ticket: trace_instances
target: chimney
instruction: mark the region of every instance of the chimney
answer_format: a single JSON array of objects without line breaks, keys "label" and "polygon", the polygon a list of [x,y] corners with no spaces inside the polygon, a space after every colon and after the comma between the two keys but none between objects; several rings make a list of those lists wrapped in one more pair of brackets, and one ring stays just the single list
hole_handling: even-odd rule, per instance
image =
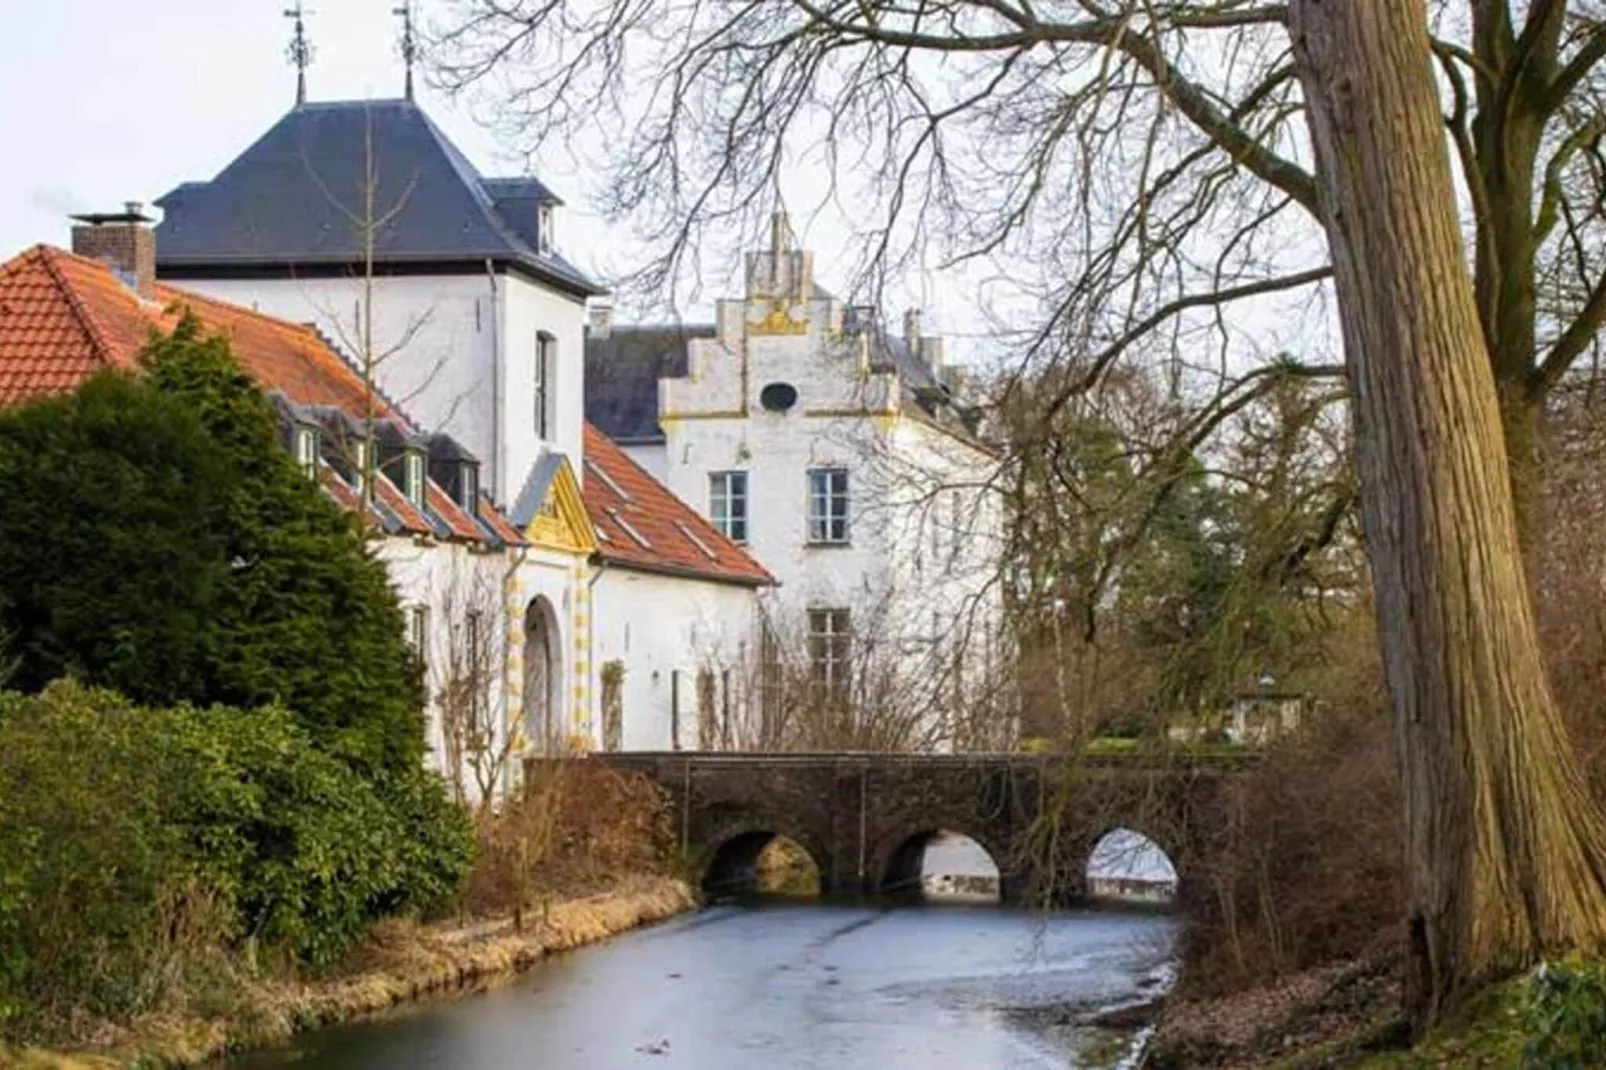
[{"label": "chimney", "polygon": [[122,213],[90,213],[71,216],[78,223],[71,230],[72,251],[78,255],[106,262],[125,283],[143,298],[154,299],[156,276],[156,250],[154,233],[150,226],[152,219],[143,213],[143,205],[138,202],[126,202]]},{"label": "chimney", "polygon": [[912,355],[919,355],[921,348],[921,310],[917,308],[907,309],[904,315],[904,339]]},{"label": "chimney", "polygon": [[611,305],[601,304],[594,304],[588,310],[588,320],[587,331],[588,337],[598,339],[607,339],[611,333],[613,318],[613,309]]}]

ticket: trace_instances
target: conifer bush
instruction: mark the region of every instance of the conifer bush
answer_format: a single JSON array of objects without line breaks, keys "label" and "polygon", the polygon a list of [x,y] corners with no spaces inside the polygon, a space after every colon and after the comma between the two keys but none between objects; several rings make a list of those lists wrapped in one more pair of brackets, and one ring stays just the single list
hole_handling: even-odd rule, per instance
[{"label": "conifer bush", "polygon": [[62,674],[112,688],[139,702],[285,706],[325,748],[376,774],[411,770],[423,760],[421,681],[383,565],[369,552],[354,522],[299,470],[280,444],[276,414],[269,400],[234,361],[225,338],[203,336],[198,323],[186,317],[170,336],[154,338],[142,355],[143,378],[104,372],[72,394],[0,413],[0,619],[0,634],[10,634],[18,665],[11,685],[30,692]]}]

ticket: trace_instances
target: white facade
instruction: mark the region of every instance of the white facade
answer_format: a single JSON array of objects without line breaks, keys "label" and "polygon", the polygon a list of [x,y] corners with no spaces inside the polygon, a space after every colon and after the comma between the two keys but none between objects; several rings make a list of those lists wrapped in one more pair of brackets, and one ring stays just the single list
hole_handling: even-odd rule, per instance
[{"label": "white facade", "polygon": [[[571,554],[535,547],[514,549],[382,535],[373,542],[376,557],[383,561],[403,612],[409,639],[420,649],[426,694],[426,737],[431,765],[465,788],[471,798],[506,787],[517,775],[517,757],[524,752],[574,747],[591,735],[585,692],[584,626],[587,619],[587,567]],[[485,737],[478,747],[453,746],[449,725],[460,735],[469,728],[467,708],[453,690],[465,686],[473,688],[481,704],[473,714]],[[532,674],[532,654],[547,653],[543,669]],[[527,621],[538,624],[534,647]]]},{"label": "white facade", "polygon": [[[749,255],[746,298],[719,302],[716,338],[689,341],[688,375],[659,383],[659,417],[665,444],[631,451],[678,496],[714,519],[710,482],[722,472],[746,473],[746,548],[778,578],[770,620],[781,647],[813,660],[820,644],[809,644],[811,611],[847,609],[861,667],[903,676],[911,700],[939,711],[923,738],[937,747],[962,742],[939,721],[963,702],[963,687],[981,688],[996,661],[1000,608],[998,565],[1002,544],[1002,504],[990,486],[996,461],[949,412],[928,410],[913,393],[909,360],[927,360],[922,387],[929,390],[952,375],[941,366],[941,340],[911,335],[899,341],[901,364],[887,359],[887,340],[872,329],[845,321],[848,310],[813,287],[811,254],[793,248],[784,220],[779,218],[771,251]],[[847,535],[812,524],[810,472],[831,469],[846,471],[848,499]]]},{"label": "white facade", "polygon": [[[372,280],[371,341],[374,380],[392,401],[430,430],[447,432],[483,462],[483,484],[499,504],[512,504],[527,474],[545,450],[554,448],[574,460],[578,475],[583,414],[584,301],[505,270],[463,274],[378,276]],[[312,323],[360,369],[364,351],[365,281],[358,277],[185,279],[183,286],[290,321]],[[537,433],[537,360],[544,338],[549,346],[545,439]]]},{"label": "white facade", "polygon": [[758,634],[759,597],[752,587],[607,566],[596,576],[593,597],[594,618],[591,645],[594,664],[591,692],[595,698],[597,746],[607,746],[604,729],[611,689],[618,688],[620,750],[717,749],[739,735],[749,714],[749,651]]}]

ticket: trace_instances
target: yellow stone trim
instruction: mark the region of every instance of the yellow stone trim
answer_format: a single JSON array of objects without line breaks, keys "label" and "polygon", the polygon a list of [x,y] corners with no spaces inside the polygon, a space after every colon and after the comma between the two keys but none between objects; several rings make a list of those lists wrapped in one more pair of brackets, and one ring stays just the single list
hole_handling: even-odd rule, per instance
[{"label": "yellow stone trim", "polygon": [[735,419],[746,418],[747,414],[746,409],[732,410],[692,413],[668,413],[660,415],[659,420],[661,425],[665,423],[684,420]]},{"label": "yellow stone trim", "polygon": [[596,538],[585,510],[577,479],[569,461],[565,457],[548,492],[548,499],[524,531],[526,536],[536,547],[576,556],[576,568],[596,549]]},{"label": "yellow stone trim", "polygon": [[808,333],[809,325],[805,308],[805,318],[801,321],[793,318],[788,303],[782,300],[774,300],[764,318],[758,322],[746,321],[747,332],[751,335],[801,335]]},{"label": "yellow stone trim", "polygon": [[875,409],[861,408],[859,409],[805,409],[802,414],[806,417],[825,418],[858,417],[896,418],[897,414],[893,409]]}]

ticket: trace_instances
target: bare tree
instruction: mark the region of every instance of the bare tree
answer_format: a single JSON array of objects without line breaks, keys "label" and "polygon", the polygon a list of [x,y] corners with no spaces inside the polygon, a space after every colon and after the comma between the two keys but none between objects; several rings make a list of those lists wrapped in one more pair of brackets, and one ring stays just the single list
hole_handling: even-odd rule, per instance
[{"label": "bare tree", "polygon": [[932,246],[950,263],[1003,262],[1042,311],[1016,339],[1025,355],[1076,370],[1040,410],[1049,417],[1123,362],[1159,365],[1204,434],[1280,374],[1340,375],[1338,367],[1262,360],[1283,347],[1289,321],[1322,352],[1326,285],[1334,278],[1354,399],[1363,506],[1406,791],[1416,1020],[1425,1024],[1466,984],[1554,949],[1602,942],[1601,820],[1585,797],[1544,679],[1518,545],[1534,523],[1534,432],[1546,396],[1584,354],[1595,354],[1606,315],[1606,159],[1600,151],[1606,13],[1596,0],[1333,3],[963,0],[747,0],[732,7],[668,0],[459,0],[444,34],[444,82],[460,87],[499,77],[504,120],[530,143],[629,116],[610,202],[657,241],[660,254],[636,280],[667,295],[696,268],[705,238],[757,225],[801,144],[828,170],[832,198],[870,207],[861,273],[870,286]]}]

